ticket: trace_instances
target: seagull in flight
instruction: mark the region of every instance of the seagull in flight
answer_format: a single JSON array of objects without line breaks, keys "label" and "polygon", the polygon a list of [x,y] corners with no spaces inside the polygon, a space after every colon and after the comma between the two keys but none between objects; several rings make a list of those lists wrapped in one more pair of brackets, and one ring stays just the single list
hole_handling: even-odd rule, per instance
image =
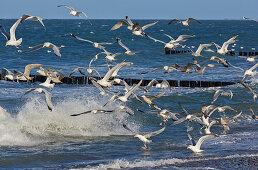
[{"label": "seagull in flight", "polygon": [[224,54],[228,53],[228,48],[229,44],[236,43],[234,42],[239,41],[235,39],[239,36],[237,35],[235,36],[231,38],[225,42],[223,44],[221,48],[218,44],[217,44],[213,42],[213,43],[216,47],[217,49],[217,53],[221,55],[226,55]]},{"label": "seagull in flight", "polygon": [[193,18],[188,18],[188,19],[184,21],[178,20],[180,19],[175,19],[171,20],[168,24],[169,25],[174,22],[177,21],[181,22],[183,24],[181,25],[188,26],[189,26],[189,22],[191,21],[195,21],[201,24],[201,22]]},{"label": "seagull in flight", "polygon": [[46,28],[43,22],[42,18],[41,18],[37,16],[33,16],[26,14],[24,14],[21,19],[20,23],[22,23],[26,20],[35,21],[39,21],[46,31]]},{"label": "seagull in flight", "polygon": [[135,55],[136,53],[137,52],[133,52],[121,42],[121,39],[117,37],[116,39],[119,45],[125,49],[126,50],[125,54],[130,55]]},{"label": "seagull in flight", "polygon": [[42,44],[35,46],[30,49],[26,51],[24,51],[24,53],[33,51],[37,50],[41,48],[48,47],[46,48],[51,48],[54,52],[55,55],[61,57],[60,48],[61,47],[58,47],[55,45],[49,42],[44,42],[44,44]]},{"label": "seagull in flight", "polygon": [[149,140],[150,137],[155,136],[161,133],[165,130],[166,127],[164,127],[156,131],[143,135],[136,133],[130,129],[124,124],[123,123],[123,127],[129,131],[135,134],[134,137],[134,138],[138,138],[140,140],[144,143],[144,149],[145,149],[149,148],[147,146],[147,144],[152,142],[153,141]]},{"label": "seagull in flight", "polygon": [[22,97],[27,94],[33,91],[35,91],[39,93],[45,93],[46,101],[47,105],[49,110],[52,111],[53,106],[52,105],[50,93],[46,90],[42,88],[32,88],[28,90],[20,97]]},{"label": "seagull in flight", "polygon": [[71,10],[69,13],[71,15],[75,16],[80,17],[80,14],[83,14],[89,22],[91,24],[92,26],[92,24],[88,18],[88,16],[83,12],[73,10],[75,9],[70,6],[64,5],[59,5],[56,7],[65,7]]},{"label": "seagull in flight", "polygon": [[5,31],[4,27],[0,24],[0,28],[2,33],[5,37],[7,40],[5,47],[6,46],[16,46],[18,49],[18,47],[22,42],[22,38],[21,38],[17,40],[16,39],[15,33],[16,29],[20,23],[21,22],[21,18],[17,20],[10,29],[10,35]]},{"label": "seagull in flight", "polygon": [[79,40],[88,42],[92,44],[94,44],[92,45],[96,48],[102,49],[105,48],[101,45],[110,44],[114,44],[112,43],[99,43],[84,39],[77,36],[73,34],[71,34],[73,37]]},{"label": "seagull in flight", "polygon": [[199,139],[197,143],[195,142],[189,133],[188,132],[188,137],[189,139],[192,143],[192,145],[190,145],[186,148],[192,150],[193,152],[198,153],[205,151],[200,149],[200,148],[203,142],[208,139],[213,138],[217,135],[207,135],[203,136],[200,138]]},{"label": "seagull in flight", "polygon": [[126,21],[123,20],[116,23],[110,30],[111,31],[115,30],[121,27],[121,26],[125,26],[124,25],[128,27],[126,28],[132,31],[135,27],[133,23],[129,17],[127,15],[126,17]]}]

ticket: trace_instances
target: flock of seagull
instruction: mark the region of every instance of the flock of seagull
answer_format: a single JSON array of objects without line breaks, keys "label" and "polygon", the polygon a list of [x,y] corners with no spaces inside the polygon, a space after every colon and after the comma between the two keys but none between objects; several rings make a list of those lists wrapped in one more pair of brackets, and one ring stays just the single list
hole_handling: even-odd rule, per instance
[{"label": "flock of seagull", "polygon": [[[190,114],[182,105],[179,101],[178,104],[181,108],[182,112],[176,113],[156,105],[154,100],[161,97],[171,90],[170,85],[166,79],[161,82],[154,79],[145,87],[141,87],[142,80],[130,87],[123,79],[117,78],[119,70],[123,67],[130,67],[134,63],[123,61],[113,66],[111,63],[115,61],[115,57],[119,55],[137,55],[137,52],[131,51],[128,47],[123,44],[121,39],[116,36],[116,42],[109,42],[99,43],[92,40],[87,40],[77,36],[71,33],[71,36],[80,41],[90,43],[102,52],[95,55],[90,62],[88,67],[79,67],[73,70],[68,76],[55,69],[51,68],[44,69],[42,64],[27,64],[23,73],[16,70],[12,72],[4,67],[6,73],[5,78],[14,81],[30,81],[34,77],[30,77],[30,73],[31,69],[40,68],[36,71],[41,75],[46,76],[46,82],[39,84],[43,88],[32,88],[26,91],[23,96],[31,92],[45,93],[47,106],[50,111],[54,110],[51,100],[51,93],[46,88],[53,89],[56,83],[61,83],[64,77],[69,77],[77,71],[84,75],[88,74],[93,85],[99,90],[101,95],[106,96],[111,95],[110,99],[100,108],[104,108],[118,100],[121,104],[113,109],[98,109],[90,110],[80,113],[69,115],[76,116],[87,114],[110,114],[116,112],[125,112],[132,116],[135,112],[125,104],[135,97],[141,104],[145,103],[149,106],[150,110],[145,110],[135,109],[140,113],[151,113],[155,114],[162,119],[160,125],[164,126],[156,131],[146,134],[140,134],[130,129],[127,125],[123,124],[123,127],[134,135],[134,137],[142,141],[144,145],[144,149],[148,149],[148,145],[151,141],[150,138],[161,133],[166,129],[166,125],[174,126],[186,121],[187,123],[187,134],[192,144],[186,147],[196,153],[204,151],[200,149],[201,145],[205,140],[219,136],[211,132],[211,127],[216,124],[222,126],[225,132],[229,130],[230,121],[239,117],[243,113],[229,106],[219,106],[213,105],[220,96],[227,96],[232,100],[233,94],[231,90],[226,91],[219,89],[215,92],[214,96],[209,105],[203,104],[199,112]],[[199,62],[193,58],[193,63],[188,62],[186,66],[181,66],[176,63],[170,66],[159,67],[139,74],[145,74],[163,69],[165,74],[174,71],[184,72],[189,74],[195,72],[200,74],[204,74],[204,70],[208,67],[215,67],[218,63],[226,67],[232,66],[244,72],[243,78],[240,83],[249,91],[253,94],[253,100],[257,99],[257,93],[250,87],[246,83],[247,78],[256,76],[258,72],[254,70],[258,67],[258,63],[254,64],[250,69],[244,70],[231,64],[227,60],[214,56]],[[164,35],[170,39],[169,43],[152,37],[144,31],[148,28],[158,23],[157,21],[143,26],[138,22],[133,23],[126,15],[126,19],[118,22],[109,31],[114,31],[123,26],[127,26],[127,29],[131,31],[133,35],[137,36],[146,37],[156,42],[164,44],[164,48],[169,48],[174,49],[179,46],[190,48],[183,44],[187,40],[196,36],[192,35],[181,35],[176,39],[167,34]],[[7,33],[4,27],[0,25],[1,32],[5,37],[7,41],[5,46],[16,46],[18,49],[22,42],[22,38],[17,40],[15,36],[15,31],[18,25],[26,21],[39,21],[45,30],[46,28],[43,22],[42,18],[25,14],[17,20],[10,29],[10,34]],[[206,44],[200,44],[197,50],[192,52],[192,57],[201,56],[202,49],[215,45],[219,55],[227,55],[229,45],[235,43],[238,34],[225,42],[220,46],[213,42]],[[107,62],[108,70],[103,78],[97,70],[91,68],[91,64],[99,58],[99,55],[105,55]],[[59,47],[49,42],[45,42],[25,51],[19,51],[25,53],[34,51],[44,47],[52,49],[55,55],[61,57],[60,48],[64,46]],[[193,128],[189,125],[196,122],[201,126],[200,131],[204,130],[205,135],[200,138],[196,144],[191,135]],[[118,43],[126,52],[111,53],[103,46],[110,44]],[[193,18],[189,18],[185,21],[181,21],[177,19],[171,20],[168,25],[179,21],[184,26],[189,26],[191,20],[201,24],[201,22]],[[76,16],[84,15],[88,18],[84,12],[75,11],[72,7],[65,5],[60,5],[57,7],[65,7],[71,10],[69,14]],[[227,110],[236,113],[231,117],[216,117],[213,113],[221,113]],[[119,84],[125,87],[122,92],[113,92],[112,88],[114,84]],[[159,88],[164,91],[156,95],[147,95],[151,88]],[[253,119],[258,119],[251,107],[247,105],[251,113]],[[250,57],[246,60],[254,63],[256,57]],[[217,63],[201,65],[202,63],[212,61]],[[137,91],[141,90],[144,95],[139,95]],[[97,74],[98,78],[91,76]],[[91,24],[90,20],[87,21]]]}]

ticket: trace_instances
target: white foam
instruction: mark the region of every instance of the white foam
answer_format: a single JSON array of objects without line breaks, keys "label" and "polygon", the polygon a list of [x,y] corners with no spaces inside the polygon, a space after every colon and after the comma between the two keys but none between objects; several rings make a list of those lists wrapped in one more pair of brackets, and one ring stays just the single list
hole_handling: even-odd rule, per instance
[{"label": "white foam", "polygon": [[[32,95],[22,107],[17,115],[18,116],[13,116],[5,110],[1,108],[0,113],[0,145],[33,145],[41,142],[47,142],[50,137],[73,137],[96,136],[125,135],[129,132],[122,127],[123,123],[129,124],[133,129],[137,131],[139,125],[136,125],[132,122],[127,122],[128,113],[122,112],[115,112],[111,114],[88,114],[75,117],[71,117],[70,114],[79,113],[93,109],[101,109],[106,98],[98,99],[94,96],[82,96],[78,98],[67,97],[59,101],[54,101],[54,108],[52,112],[48,110],[45,101],[44,95]],[[114,109],[115,105],[109,107]]]},{"label": "white foam", "polygon": [[171,166],[184,163],[188,163],[192,162],[201,161],[213,160],[226,159],[238,158],[245,157],[257,157],[258,155],[258,154],[252,155],[241,155],[237,154],[235,155],[226,156],[222,157],[200,158],[179,159],[177,158],[166,159],[154,160],[140,160],[130,161],[123,159],[118,159],[111,162],[107,164],[102,164],[96,167],[91,167],[90,169],[94,170],[94,169],[98,170],[99,169],[103,170],[104,169],[116,169],[135,168],[145,168],[149,167],[150,168],[154,167],[167,166]]}]

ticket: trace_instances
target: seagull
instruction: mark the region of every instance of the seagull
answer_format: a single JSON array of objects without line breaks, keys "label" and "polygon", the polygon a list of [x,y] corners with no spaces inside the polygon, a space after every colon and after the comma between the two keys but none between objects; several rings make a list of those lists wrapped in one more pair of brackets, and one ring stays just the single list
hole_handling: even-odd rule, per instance
[{"label": "seagull", "polygon": [[182,45],[178,43],[185,42],[187,39],[188,38],[196,37],[193,35],[181,35],[176,39],[175,39],[169,35],[168,34],[164,34],[171,39],[170,40],[168,43],[163,42],[165,41],[158,40],[148,35],[145,35],[149,38],[156,42],[159,42],[165,44],[164,48],[168,48],[173,49],[179,46],[183,46]]},{"label": "seagull", "polygon": [[257,97],[257,94],[253,89],[243,82],[240,83],[247,89],[252,92],[253,96],[253,97],[254,102]]},{"label": "seagull", "polygon": [[21,18],[17,20],[10,29],[10,35],[5,31],[4,27],[0,24],[0,28],[2,33],[5,37],[7,40],[6,45],[4,46],[8,46],[8,45],[12,46],[16,46],[18,49],[18,47],[22,42],[22,38],[21,38],[18,40],[16,40],[15,33],[16,29],[20,23],[21,22]]},{"label": "seagull", "polygon": [[171,124],[169,125],[172,126],[176,125],[180,123],[181,123],[186,120],[190,121],[194,118],[196,118],[196,116],[202,114],[202,112],[198,112],[193,114],[189,114],[187,110],[181,105],[181,102],[178,102],[178,105],[181,107],[185,114],[185,117],[179,119],[175,121]]},{"label": "seagull", "polygon": [[52,111],[53,106],[52,106],[50,93],[46,90],[42,88],[32,88],[28,90],[20,97],[22,97],[27,94],[33,91],[40,92],[38,93],[43,93],[44,92],[45,93],[46,101],[47,105],[49,110]]},{"label": "seagull", "polygon": [[35,21],[39,21],[44,28],[46,30],[45,26],[42,20],[43,19],[37,16],[33,16],[25,14],[24,14],[21,19],[20,23],[23,23],[25,19],[26,20]]},{"label": "seagull", "polygon": [[92,113],[93,114],[107,114],[114,113],[116,111],[123,111],[127,113],[132,116],[134,113],[132,110],[126,107],[122,106],[119,106],[115,108],[116,109],[111,110],[95,109],[87,111],[81,113],[69,115],[72,116],[78,116],[84,114]]},{"label": "seagull", "polygon": [[245,71],[243,78],[241,81],[242,83],[246,81],[244,80],[246,80],[248,76],[253,77],[257,75],[258,73],[257,71],[254,71],[254,68],[255,70],[258,66],[258,63],[257,63],[249,69]]},{"label": "seagull", "polygon": [[88,42],[92,44],[94,44],[92,45],[96,48],[102,49],[105,48],[101,45],[110,44],[114,44],[112,43],[101,43],[93,42],[89,40],[83,39],[73,34],[71,34],[73,37],[79,40]]},{"label": "seagull", "polygon": [[[106,96],[109,94],[107,93],[106,93],[102,86],[97,83],[94,79],[95,78],[90,77],[89,78],[94,86],[98,88],[99,91],[100,89],[100,93],[102,96]],[[111,94],[111,91],[107,91],[110,92]]]},{"label": "seagull", "polygon": [[26,81],[27,80],[32,80],[33,78],[34,77],[30,77],[30,73],[32,68],[41,67],[42,67],[42,64],[29,64],[25,66],[25,70],[23,74],[17,77],[18,80]]},{"label": "seagull", "polygon": [[48,74],[47,78],[45,82],[39,84],[39,85],[49,88],[51,91],[54,87],[55,83],[50,83],[52,79],[51,74]]},{"label": "seagull", "polygon": [[208,67],[213,67],[217,65],[218,64],[206,64],[202,67],[198,67],[197,65],[197,69],[195,71],[196,73],[203,74],[205,69]]},{"label": "seagull", "polygon": [[169,89],[170,93],[171,91],[171,87],[169,83],[166,79],[163,79],[161,83],[158,83],[154,86],[157,88],[165,89]]},{"label": "seagull", "polygon": [[165,91],[161,93],[160,94],[148,97],[147,97],[144,95],[141,96],[144,100],[149,106],[150,108],[152,106],[159,110],[162,110],[151,101],[160,97],[166,93],[166,91]]},{"label": "seagull", "polygon": [[103,87],[111,87],[114,81],[113,79],[113,81],[109,81],[110,77],[114,74],[113,73],[117,71],[122,67],[128,65],[126,66],[130,66],[133,64],[129,62],[121,61],[123,62],[119,63],[107,72],[105,76],[101,79],[96,82]]},{"label": "seagull", "polygon": [[151,86],[152,88],[154,84],[159,82],[155,79],[152,79],[147,85],[144,89],[144,87],[140,87],[140,90],[141,88],[144,92],[145,93],[146,93],[150,90]]},{"label": "seagull", "polygon": [[104,52],[102,53],[106,54],[105,58],[110,61],[112,61],[116,60],[115,57],[119,55],[122,55],[124,53],[116,53],[112,54],[112,53],[107,51],[107,49],[106,51],[104,47],[103,50]]},{"label": "seagull", "polygon": [[213,45],[214,44],[211,43],[207,44],[200,44],[197,50],[195,51],[197,52],[193,52],[192,55],[195,56],[201,56],[201,54],[200,54],[203,49],[204,48],[209,47]]},{"label": "seagull", "polygon": [[216,90],[216,92],[214,94],[211,104],[213,104],[217,99],[220,95],[223,96],[230,96],[230,100],[231,98],[232,100],[233,94],[231,90],[224,91],[220,89]]},{"label": "seagull", "polygon": [[258,22],[258,20],[254,19],[246,18],[248,17],[243,17],[243,20],[251,20],[257,22]]},{"label": "seagull", "polygon": [[144,30],[158,23],[158,21],[154,22],[146,25],[145,24],[142,28],[138,22],[133,26],[136,28],[133,29],[132,34],[138,36],[146,36],[146,33],[145,35]]},{"label": "seagull", "polygon": [[164,131],[166,127],[164,127],[159,130],[143,135],[137,133],[135,134],[135,132],[134,132],[130,129],[124,124],[123,123],[123,127],[136,135],[134,135],[134,138],[138,138],[140,140],[144,143],[144,148],[147,149],[147,144],[153,142],[147,138],[149,138],[153,136],[157,135],[163,132]]},{"label": "seagull", "polygon": [[[162,118],[162,123],[161,121],[160,125],[165,125],[169,119],[172,119],[174,121],[180,120],[177,118],[177,115],[180,115],[177,113],[175,113],[171,111],[166,109],[163,109],[159,111],[157,110],[153,110],[150,112],[158,112],[157,116],[163,117]],[[139,110],[138,111],[142,112],[144,111]]]},{"label": "seagull", "polygon": [[110,30],[111,31],[115,30],[119,28],[124,25],[128,27],[126,28],[132,31],[134,28],[135,27],[133,23],[127,15],[126,17],[126,21],[123,20],[116,23]]},{"label": "seagull", "polygon": [[241,117],[242,112],[242,110],[240,113],[234,116],[227,118],[225,118],[225,119],[221,117],[220,119],[214,119],[217,120],[218,123],[223,126],[225,132],[226,131],[230,130],[230,129],[228,125],[227,126],[228,123],[226,122],[230,122],[228,121],[238,118],[240,115]]},{"label": "seagull", "polygon": [[213,138],[217,135],[207,135],[203,136],[200,138],[199,139],[197,143],[193,140],[190,134],[188,132],[188,137],[189,139],[192,143],[192,145],[190,145],[186,148],[189,149],[191,149],[193,152],[198,153],[202,152],[205,150],[200,150],[200,148],[203,142],[208,139]]},{"label": "seagull", "polygon": [[239,36],[237,35],[231,38],[225,42],[223,43],[222,47],[221,47],[217,44],[213,42],[213,43],[216,47],[217,49],[217,53],[221,55],[226,55],[224,54],[228,53],[228,49],[227,49],[229,45],[230,44],[234,43],[239,40],[234,40]]},{"label": "seagull", "polygon": [[201,24],[201,22],[193,18],[188,18],[187,20],[183,21],[176,19],[171,20],[168,24],[168,25],[176,21],[178,21],[182,23],[182,25],[187,26],[189,26],[189,22],[191,21],[195,21]]},{"label": "seagull", "polygon": [[25,53],[37,50],[41,48],[47,47],[48,48],[52,48],[50,49],[54,50],[54,54],[57,56],[61,57],[60,50],[59,51],[60,47],[58,47],[55,45],[49,42],[44,42],[44,44],[41,44],[33,47],[27,51],[24,51],[24,53]]},{"label": "seagull", "polygon": [[[23,73],[17,72],[14,73],[9,70],[5,68],[2,68],[2,74],[6,76],[3,77],[6,78],[9,80],[13,81],[17,79],[18,77],[23,75]],[[7,75],[6,73],[7,71]]]},{"label": "seagull", "polygon": [[104,105],[104,107],[109,104],[113,102],[118,99],[119,100],[124,103],[125,103],[127,102],[129,97],[134,93],[134,91],[138,89],[142,82],[142,81],[143,80],[139,81],[139,83],[132,87],[129,91],[124,94],[126,95],[120,95],[122,94],[118,95],[116,94],[112,96],[108,102]]},{"label": "seagull", "polygon": [[62,7],[63,6],[71,10],[69,14],[75,16],[80,17],[80,14],[83,14],[89,22],[91,24],[92,26],[92,24],[88,18],[88,16],[83,12],[75,11],[74,8],[70,7],[72,6],[63,5],[59,5],[56,7]]},{"label": "seagull", "polygon": [[175,66],[174,68],[175,64],[174,64],[170,66],[165,66],[153,69],[149,71],[138,73],[141,74],[146,74],[152,72],[159,71],[157,70],[162,70],[163,68],[164,72],[164,73],[168,73],[174,70],[176,70]]},{"label": "seagull", "polygon": [[130,55],[135,55],[136,53],[137,52],[133,52],[121,42],[121,39],[117,37],[116,39],[119,45],[125,49],[126,50],[125,54]]}]

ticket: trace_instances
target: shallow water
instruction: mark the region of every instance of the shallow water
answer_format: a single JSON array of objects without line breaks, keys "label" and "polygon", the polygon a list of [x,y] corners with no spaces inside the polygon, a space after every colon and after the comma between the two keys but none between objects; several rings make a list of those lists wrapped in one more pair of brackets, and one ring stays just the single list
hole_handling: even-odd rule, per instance
[{"label": "shallow water", "polygon": [[[223,135],[223,128],[217,125],[211,128],[211,132],[219,134],[219,136],[204,142],[201,148],[205,151],[200,154],[195,154],[185,148],[192,143],[188,139],[185,124],[181,123],[177,126],[167,126],[165,131],[159,135],[153,137],[148,150],[142,149],[143,144],[132,136],[132,133],[123,128],[121,124],[125,124],[136,132],[146,133],[160,129],[161,118],[153,114],[137,112],[135,109],[150,110],[148,105],[139,103],[134,98],[126,105],[135,111],[135,116],[130,116],[123,112],[115,112],[114,114],[98,115],[89,114],[71,118],[70,114],[78,113],[93,109],[101,109],[111,96],[101,96],[96,88],[91,86],[71,85],[56,85],[51,92],[54,107],[52,113],[47,109],[44,96],[33,92],[21,98],[22,94],[30,88],[39,87],[37,83],[33,84],[10,82],[0,80],[0,168],[39,168],[106,169],[110,168],[125,169],[193,169],[250,168],[257,167],[257,135],[257,122],[251,118],[251,113],[246,104],[250,105],[257,114],[258,106],[254,101],[251,93],[238,84],[221,88],[225,90],[232,90],[234,95],[231,101],[227,96],[219,97],[214,105],[219,106],[228,105],[238,111],[236,112],[226,110],[223,114],[216,113],[214,116],[230,117],[242,111],[242,115],[229,124],[230,130]],[[173,72],[166,74],[160,71],[143,75],[137,73],[166,65],[179,64],[184,65],[188,62],[192,62],[192,54],[165,55],[163,45],[146,38],[133,36],[130,31],[123,27],[115,31],[108,31],[118,20],[93,20],[91,27],[86,20],[45,20],[46,32],[38,22],[26,22],[18,26],[16,33],[17,38],[23,37],[21,50],[49,41],[59,46],[64,45],[61,49],[62,58],[58,58],[52,53],[48,53],[46,48],[29,53],[19,53],[15,47],[4,47],[5,41],[4,36],[0,37],[0,48],[1,68],[16,69],[23,72],[25,64],[38,63],[43,64],[44,68],[53,67],[68,75],[75,68],[79,66],[87,66],[89,62],[100,50],[94,48],[91,44],[74,39],[70,34],[73,33],[83,38],[98,42],[114,42],[118,36],[126,46],[139,53],[134,56],[119,55],[113,65],[124,60],[135,63],[130,67],[123,67],[119,73],[120,77],[193,80],[241,81],[244,72],[232,67],[226,68],[221,65],[205,69],[205,74],[201,75],[196,73],[188,74],[181,72]],[[165,42],[170,40],[164,34],[168,34],[175,38],[181,34],[195,35],[197,37],[187,40],[185,44],[196,48],[201,43],[215,42],[220,45],[225,41],[238,34],[235,50],[239,50],[241,46],[247,51],[251,51],[251,47],[258,49],[258,24],[251,21],[232,21],[228,20],[202,21],[202,24],[194,23],[189,27],[184,27],[179,24],[167,25],[168,20],[162,20],[154,26],[146,29],[146,33]],[[200,112],[202,104],[210,105],[214,92],[219,88],[184,88],[174,87],[162,97],[154,101],[159,107],[181,113],[182,111],[176,102],[180,102],[191,113]],[[224,58],[234,65],[247,70],[255,64],[235,56],[220,56],[211,52],[203,52],[203,57],[195,57],[199,61],[214,55]],[[102,56],[91,66],[96,69],[103,75],[107,72],[106,62]],[[117,43],[112,45],[106,45],[106,49],[111,52],[125,52]],[[200,126],[195,123],[190,124],[194,127],[193,136],[196,141],[200,136]],[[16,20],[0,20],[1,24],[8,30]],[[257,77],[246,80],[257,93]],[[157,94],[163,90],[152,89],[148,95]],[[117,102],[106,108],[111,109],[121,104]],[[155,20],[139,20],[144,25]],[[113,87],[113,91],[121,91],[122,87]],[[36,74],[37,69],[33,69],[31,74]],[[144,94],[139,89],[136,94]],[[215,51],[215,46],[209,48]]]}]

